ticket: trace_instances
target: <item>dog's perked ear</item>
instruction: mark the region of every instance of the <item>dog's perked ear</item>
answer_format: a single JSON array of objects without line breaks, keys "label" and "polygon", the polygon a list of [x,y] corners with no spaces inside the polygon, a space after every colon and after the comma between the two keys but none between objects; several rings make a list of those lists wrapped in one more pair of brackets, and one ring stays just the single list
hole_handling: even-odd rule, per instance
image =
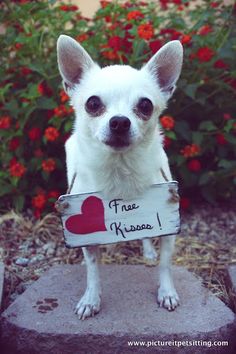
[{"label": "dog's perked ear", "polygon": [[175,85],[180,75],[182,66],[183,58],[183,49],[182,45],[179,40],[174,40],[164,45],[145,65],[141,70],[147,70],[153,75],[167,100],[172,95],[175,89]]},{"label": "dog's perked ear", "polygon": [[93,66],[96,65],[93,61],[89,55],[77,41],[66,35],[60,35],[57,42],[57,53],[59,70],[63,80],[64,87],[67,93],[74,87],[74,85],[79,83],[84,72],[88,70]]}]

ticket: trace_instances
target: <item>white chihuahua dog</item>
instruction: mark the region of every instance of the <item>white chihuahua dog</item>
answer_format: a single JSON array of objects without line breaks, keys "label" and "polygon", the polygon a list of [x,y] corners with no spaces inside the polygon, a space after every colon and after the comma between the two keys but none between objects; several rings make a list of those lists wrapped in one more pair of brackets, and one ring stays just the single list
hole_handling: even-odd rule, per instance
[{"label": "white chihuahua dog", "polygon": [[[167,158],[162,145],[162,135],[158,121],[158,117],[165,108],[168,100],[173,93],[181,71],[183,55],[183,49],[180,41],[172,41],[164,45],[139,71],[127,65],[112,65],[101,68],[94,62],[86,51],[73,39],[65,35],[61,35],[58,40],[57,48],[59,69],[63,80],[64,87],[71,99],[76,115],[73,133],[66,143],[66,156],[68,185],[72,184],[73,175],[77,174],[70,193],[78,193],[100,191],[111,198],[121,198],[126,199],[135,198],[153,184],[165,181],[164,177],[172,180]],[[87,267],[87,287],[85,292],[76,307],[75,311],[81,320],[99,313],[101,301],[101,287],[97,259],[98,247],[94,246],[82,247]],[[171,258],[174,248],[175,236],[161,237],[161,249],[159,271],[159,278],[160,284],[157,295],[157,303],[169,310],[173,310],[179,305],[179,298],[174,286],[171,273]],[[156,259],[157,255],[150,239],[143,240],[144,256],[149,259]]]}]

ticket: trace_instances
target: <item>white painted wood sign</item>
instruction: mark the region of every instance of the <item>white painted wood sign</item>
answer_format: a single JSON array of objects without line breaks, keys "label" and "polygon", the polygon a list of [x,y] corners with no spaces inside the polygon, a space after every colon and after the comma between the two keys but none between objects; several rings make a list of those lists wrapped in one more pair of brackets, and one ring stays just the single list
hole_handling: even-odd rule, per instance
[{"label": "white painted wood sign", "polygon": [[178,184],[175,180],[167,183],[156,184],[152,186],[138,198],[130,200],[124,200],[119,198],[107,199],[100,192],[79,194],[69,194],[60,196],[58,200],[59,204],[68,204],[61,215],[66,246],[71,247],[75,247],[99,244],[107,244],[160,236],[177,234],[180,230],[179,204],[178,197]]}]

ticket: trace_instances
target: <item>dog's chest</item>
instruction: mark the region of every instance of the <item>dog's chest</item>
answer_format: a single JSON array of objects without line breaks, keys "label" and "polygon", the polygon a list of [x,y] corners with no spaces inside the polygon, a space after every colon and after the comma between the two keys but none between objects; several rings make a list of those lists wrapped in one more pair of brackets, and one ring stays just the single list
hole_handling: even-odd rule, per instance
[{"label": "dog's chest", "polygon": [[101,188],[105,194],[112,197],[114,196],[122,198],[132,198],[136,196],[153,183],[153,173],[152,169],[148,171],[143,164],[143,161],[137,161],[130,159],[125,159],[122,157],[117,157],[107,161],[107,165],[102,167],[101,173],[97,177],[97,181]]}]

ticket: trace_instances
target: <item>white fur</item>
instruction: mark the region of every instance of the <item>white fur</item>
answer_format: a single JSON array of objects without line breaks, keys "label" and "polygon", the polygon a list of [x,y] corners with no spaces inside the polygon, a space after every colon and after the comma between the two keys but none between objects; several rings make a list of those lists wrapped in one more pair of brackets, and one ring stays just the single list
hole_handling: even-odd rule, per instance
[{"label": "white fur", "polygon": [[[158,120],[159,116],[166,106],[168,99],[174,91],[175,85],[180,73],[182,61],[182,47],[178,41],[171,42],[166,45],[140,70],[125,66],[118,65],[101,68],[93,62],[89,55],[76,41],[66,36],[60,36],[58,43],[58,61],[65,88],[71,98],[71,103],[75,110],[76,116],[73,133],[66,143],[66,157],[68,184],[70,185],[75,172],[76,178],[71,193],[78,193],[94,191],[101,191],[107,196],[128,199],[138,195],[152,184],[162,182],[163,178],[160,169],[163,169],[167,178],[172,179],[167,158],[162,146],[162,136]],[[97,247],[91,247],[83,248],[87,267],[87,290],[75,309],[80,319],[92,316],[100,310],[101,289],[97,261]],[[173,251],[175,236],[161,238],[160,279],[160,286],[157,299],[159,304],[171,310],[177,306],[179,301],[170,272],[171,256]],[[129,146],[119,149],[105,144],[111,133],[109,123],[113,116],[123,116],[128,117],[131,123],[129,133]],[[100,96],[106,109],[97,117],[93,117],[85,110],[85,104],[90,96]],[[137,115],[134,109],[138,101],[142,97],[148,98],[152,103],[154,108],[150,119],[144,120]],[[157,256],[150,240],[143,240],[145,258],[155,260]]]}]

